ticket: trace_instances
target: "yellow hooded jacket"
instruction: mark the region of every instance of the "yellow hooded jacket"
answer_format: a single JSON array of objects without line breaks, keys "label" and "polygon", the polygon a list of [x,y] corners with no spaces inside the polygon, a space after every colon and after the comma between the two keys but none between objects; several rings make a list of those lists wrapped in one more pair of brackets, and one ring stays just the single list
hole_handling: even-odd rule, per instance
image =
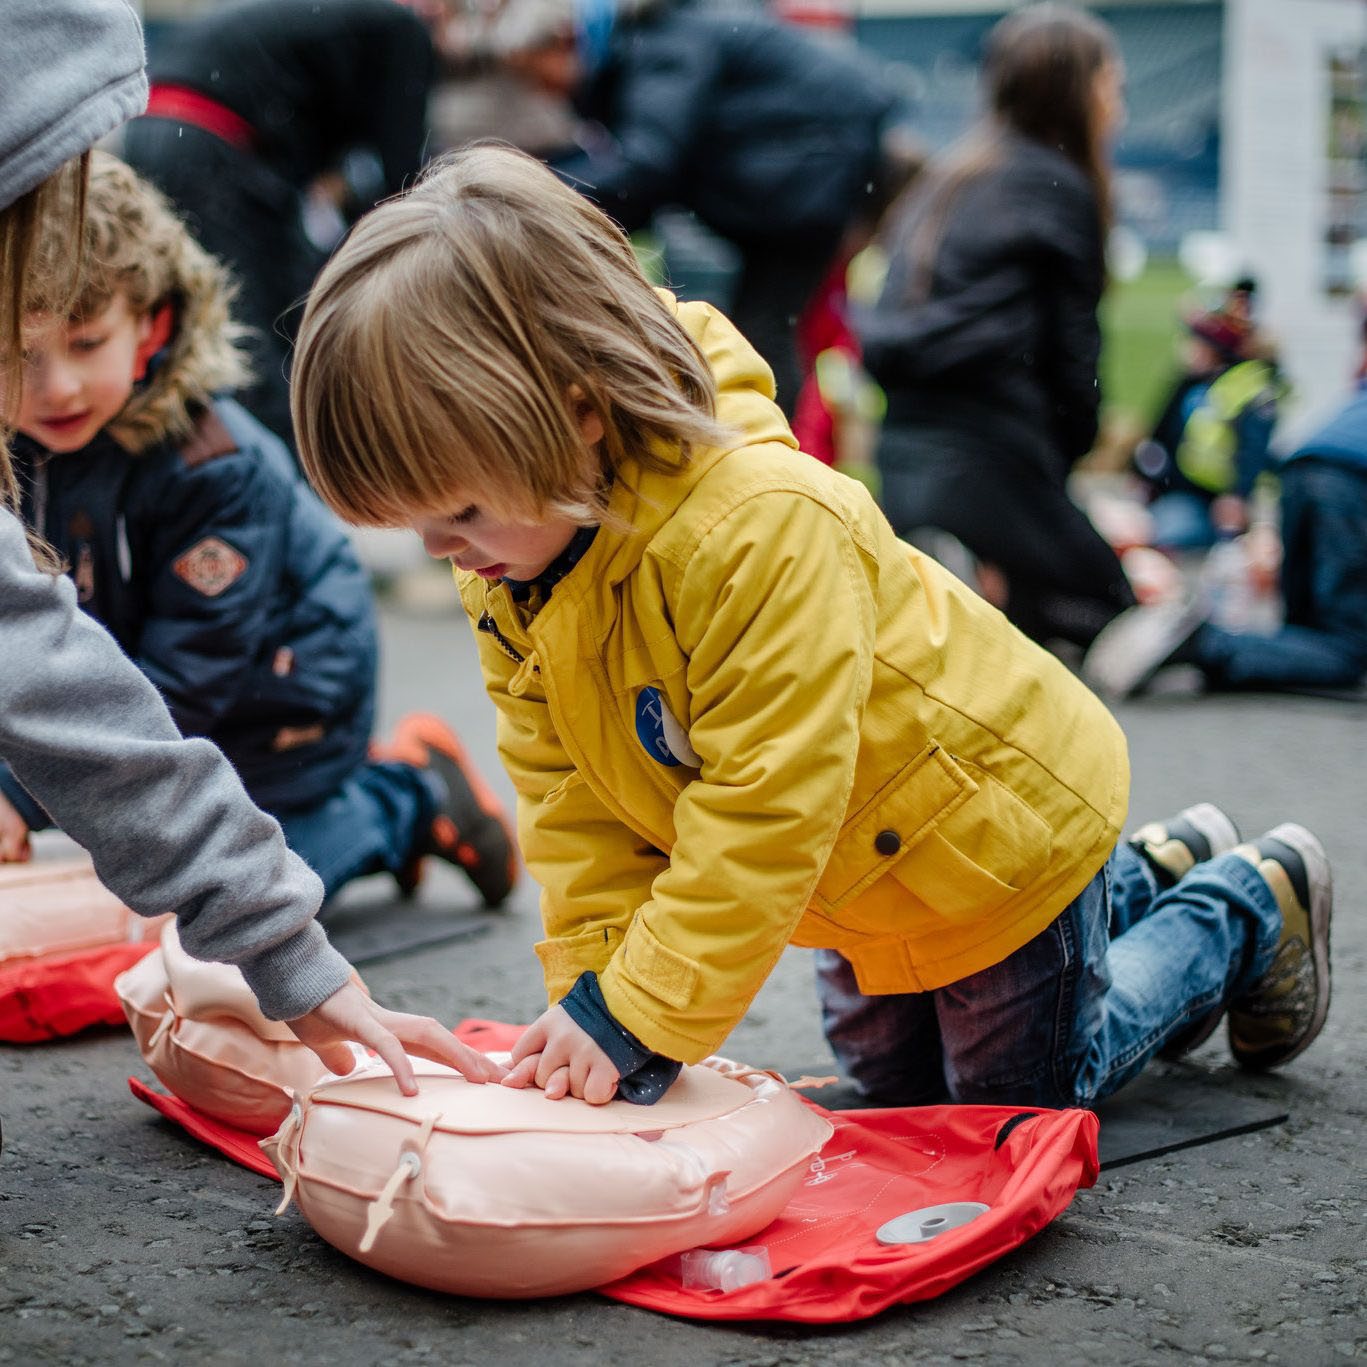
[{"label": "yellow hooded jacket", "polygon": [[476,630],[487,687],[497,707],[499,749],[519,796],[518,829],[527,866],[541,886],[545,940],[537,946],[552,1003],[587,969],[596,972],[611,1014],[653,1051],[691,1063],[720,1046],[789,942],[840,949],[869,994],[931,990],[997,963],[1046,927],[1106,862],[1126,814],[1129,774],[1124,738],[1106,709],[1067,670],[935,562],[899,541],[864,487],[796,451],[763,361],[721,314],[696,303],[673,305],[719,379],[718,418],[739,434],[733,447],[703,451],[673,474],[623,469],[610,508],[626,532],[604,525],[581,560],[530,620],[503,585],[458,572],[459,591]]}]

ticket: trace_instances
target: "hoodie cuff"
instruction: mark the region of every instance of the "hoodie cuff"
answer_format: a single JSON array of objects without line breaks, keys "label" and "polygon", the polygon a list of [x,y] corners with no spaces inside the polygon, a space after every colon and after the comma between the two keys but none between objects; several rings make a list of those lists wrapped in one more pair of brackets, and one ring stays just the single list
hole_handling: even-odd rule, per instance
[{"label": "hoodie cuff", "polygon": [[264,1015],[271,1020],[290,1021],[306,1014],[320,1005],[350,980],[351,968],[347,960],[330,944],[323,929],[316,920],[310,920],[304,927],[287,939],[238,964]]},{"label": "hoodie cuff", "polygon": [[580,975],[571,990],[559,1003],[575,1023],[589,1035],[620,1072],[616,1098],[642,1105],[652,1104],[660,1099],[678,1077],[683,1064],[652,1051],[616,1021],[608,1010],[594,973],[588,970]]}]

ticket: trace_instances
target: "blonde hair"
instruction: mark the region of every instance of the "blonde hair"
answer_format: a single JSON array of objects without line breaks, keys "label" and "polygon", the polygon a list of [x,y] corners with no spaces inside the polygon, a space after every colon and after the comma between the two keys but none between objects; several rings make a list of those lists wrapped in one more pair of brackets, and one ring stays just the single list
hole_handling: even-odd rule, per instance
[{"label": "blonde hair", "polygon": [[[65,310],[75,322],[100,315],[118,293],[124,296],[134,313],[146,314],[169,302],[174,311],[174,328],[167,354],[107,428],[127,450],[136,453],[165,440],[187,437],[195,424],[195,409],[207,403],[213,392],[238,388],[251,377],[241,342],[246,330],[231,322],[230,306],[235,290],[224,267],[197,244],[162,194],[108,152],[92,152],[84,229],[84,261],[74,299]],[[59,312],[60,299],[29,298],[30,311]]]},{"label": "blonde hair", "polygon": [[[415,513],[448,507],[457,487],[493,513],[555,512],[586,523],[603,520],[611,482],[629,459],[648,469],[678,469],[693,448],[721,444],[727,432],[715,419],[716,383],[702,355],[642,273],[627,238],[606,216],[535,160],[506,146],[481,145],[439,160],[412,191],[377,208],[359,224],[322,272],[310,296],[298,335],[292,380],[292,412],[302,466],[322,498],[348,522],[393,526]],[[597,415],[605,432],[595,454],[580,432],[585,408]]]},{"label": "blonde hair", "polygon": [[23,327],[27,314],[42,302],[56,300],[62,308],[68,305],[79,285],[80,249],[89,153],[64,163],[50,176],[0,211],[0,288],[4,289],[3,317],[0,321],[0,394],[4,399],[0,421],[0,507],[18,508],[18,491],[9,455],[10,424],[17,409],[22,380]]},{"label": "blonde hair", "polygon": [[[0,286],[6,294],[0,326],[0,455],[0,508],[19,514],[20,494],[9,450],[12,416],[17,413],[22,383],[23,324],[33,302],[57,300],[64,307],[76,293],[79,283],[89,152],[65,162],[45,180],[0,211]],[[63,564],[55,551],[30,528],[26,536],[36,567],[52,574],[60,573]]]}]

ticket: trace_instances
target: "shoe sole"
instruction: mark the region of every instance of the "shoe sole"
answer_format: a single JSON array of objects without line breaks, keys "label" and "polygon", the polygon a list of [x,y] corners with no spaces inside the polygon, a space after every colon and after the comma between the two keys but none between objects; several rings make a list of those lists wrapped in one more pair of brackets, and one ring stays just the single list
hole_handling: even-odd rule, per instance
[{"label": "shoe sole", "polygon": [[[1152,614],[1154,609],[1142,606],[1128,609],[1102,631],[1083,658],[1081,674],[1085,683],[1103,696],[1117,701],[1129,699],[1143,692],[1162,669],[1171,655],[1204,622],[1204,614],[1199,604],[1192,602],[1173,614],[1169,622],[1157,623]],[[1136,640],[1131,624],[1153,622],[1163,627],[1154,643]],[[1132,661],[1137,644],[1143,644],[1154,661],[1139,671],[1134,670]]]},{"label": "shoe sole", "polygon": [[1198,803],[1180,813],[1206,840],[1213,858],[1234,848],[1242,841],[1236,824],[1223,810],[1211,803]]},{"label": "shoe sole", "polygon": [[[1235,848],[1242,841],[1237,826],[1225,812],[1211,803],[1200,803],[1187,808],[1164,821],[1148,822],[1138,828],[1128,839],[1128,843],[1147,860],[1162,881],[1169,880],[1174,883],[1197,866]],[[1191,866],[1184,868],[1173,868],[1166,861],[1166,852],[1169,845],[1177,845],[1192,859]],[[1183,825],[1204,842],[1208,852],[1203,854],[1182,833]]]},{"label": "shoe sole", "polygon": [[1289,1052],[1279,1055],[1273,1063],[1264,1064],[1237,1059],[1239,1063],[1253,1071],[1262,1071],[1288,1063],[1307,1049],[1318,1036],[1326,1020],[1332,991],[1329,935],[1332,916],[1333,891],[1331,866],[1321,843],[1308,829],[1296,823],[1286,823],[1266,832],[1267,836],[1286,844],[1301,856],[1305,864],[1309,893],[1310,947],[1320,990],[1311,1024],[1299,1042]]}]

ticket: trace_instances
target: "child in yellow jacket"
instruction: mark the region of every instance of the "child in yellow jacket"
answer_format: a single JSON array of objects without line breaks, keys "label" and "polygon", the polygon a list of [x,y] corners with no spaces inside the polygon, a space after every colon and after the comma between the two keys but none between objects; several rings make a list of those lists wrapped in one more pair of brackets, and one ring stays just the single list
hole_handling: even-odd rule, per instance
[{"label": "child in yellow jacket", "polygon": [[1315,837],[1290,824],[1243,846],[1227,816],[1204,804],[1118,844],[1129,791],[1125,740],[1108,712],[1070,673],[933,561],[898,540],[864,488],[797,453],[762,359],[716,311],[651,290],[615,225],[535,162],[504,148],[475,148],[445,161],[411,192],[366,217],[319,278],[300,329],[292,402],[302,464],[324,500],[351,522],[413,526],[432,555],[451,559],[498,715],[500,751],[517,790],[523,855],[543,889],[541,958],[551,1007],[519,1040],[509,1081],[591,1100],[654,1100],[679,1069],[719,1048],[788,943],[817,947],[827,1030],[838,1056],[873,1099],[1087,1104],[1131,1078],[1157,1050],[1205,1038],[1228,1007],[1234,1054],[1252,1067],[1283,1063],[1314,1039],[1328,1006],[1329,871]]}]

